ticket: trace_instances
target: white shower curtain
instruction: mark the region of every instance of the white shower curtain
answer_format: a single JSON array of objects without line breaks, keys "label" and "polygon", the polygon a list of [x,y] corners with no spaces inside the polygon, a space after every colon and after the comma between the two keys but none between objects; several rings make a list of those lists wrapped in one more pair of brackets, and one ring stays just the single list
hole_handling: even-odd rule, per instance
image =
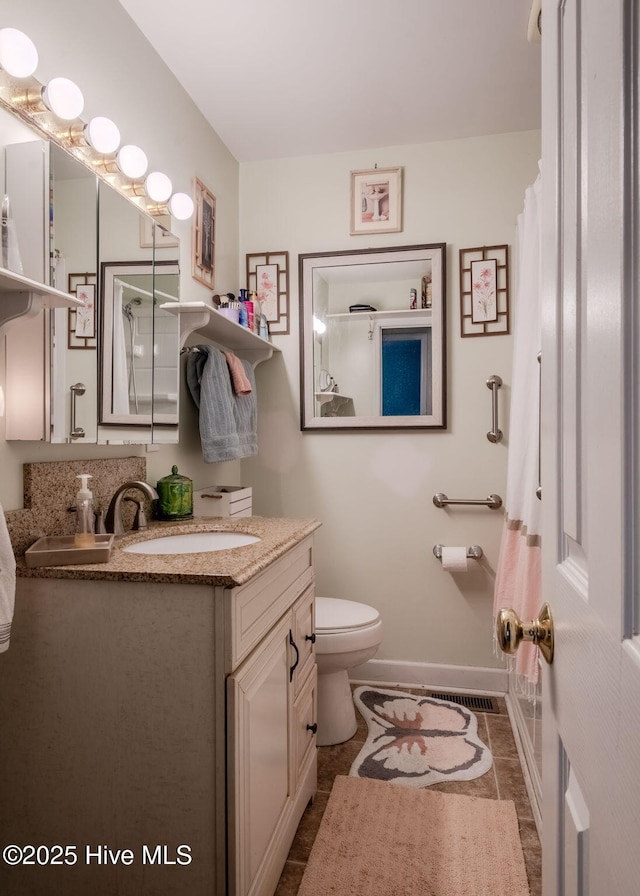
[{"label": "white shower curtain", "polygon": [[123,316],[123,296],[124,284],[114,277],[113,284],[113,352],[112,381],[112,414],[130,414],[129,402],[128,369]]},{"label": "white shower curtain", "polygon": [[[518,217],[517,238],[518,270],[515,311],[514,348],[512,373],[507,487],[505,505],[506,514],[499,556],[494,597],[494,618],[502,607],[512,607],[524,621],[538,616],[541,605],[541,551],[540,532],[541,503],[535,494],[539,483],[539,398],[540,366],[538,360],[541,344],[540,305],[540,211],[541,177],[540,173],[535,183],[526,190],[523,213]],[[516,689],[530,697],[534,697],[539,675],[538,650],[533,644],[524,642],[520,646],[513,665],[516,675]]]}]

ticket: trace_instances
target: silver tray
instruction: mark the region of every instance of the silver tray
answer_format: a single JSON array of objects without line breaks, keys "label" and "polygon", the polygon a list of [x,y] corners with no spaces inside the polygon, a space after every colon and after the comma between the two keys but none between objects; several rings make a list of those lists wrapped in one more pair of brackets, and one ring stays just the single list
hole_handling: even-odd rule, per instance
[{"label": "silver tray", "polygon": [[27,567],[52,566],[101,563],[109,561],[111,554],[114,537],[114,534],[95,534],[95,545],[86,548],[76,547],[74,535],[60,536],[46,536],[39,539],[25,551],[25,560]]}]

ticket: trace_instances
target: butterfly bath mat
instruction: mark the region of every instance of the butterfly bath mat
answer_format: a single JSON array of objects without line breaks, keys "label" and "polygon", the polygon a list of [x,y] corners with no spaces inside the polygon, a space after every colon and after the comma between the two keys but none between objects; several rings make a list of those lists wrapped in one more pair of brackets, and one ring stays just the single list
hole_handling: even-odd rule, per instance
[{"label": "butterfly bath mat", "polygon": [[354,703],[368,724],[368,736],[365,744],[351,767],[350,776],[377,779],[405,785],[422,787],[443,781],[470,780],[481,776],[492,767],[492,754],[478,736],[477,716],[466,708],[453,703],[429,697],[421,697],[398,691],[361,686],[354,691]]}]

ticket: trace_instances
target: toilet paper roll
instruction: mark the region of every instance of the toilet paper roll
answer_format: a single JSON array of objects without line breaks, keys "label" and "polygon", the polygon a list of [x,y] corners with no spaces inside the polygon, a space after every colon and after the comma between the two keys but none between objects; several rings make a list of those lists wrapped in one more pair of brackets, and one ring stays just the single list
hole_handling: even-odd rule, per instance
[{"label": "toilet paper roll", "polygon": [[467,548],[464,546],[450,546],[452,547],[443,546],[442,551],[442,565],[445,570],[449,572],[466,572],[468,569]]}]

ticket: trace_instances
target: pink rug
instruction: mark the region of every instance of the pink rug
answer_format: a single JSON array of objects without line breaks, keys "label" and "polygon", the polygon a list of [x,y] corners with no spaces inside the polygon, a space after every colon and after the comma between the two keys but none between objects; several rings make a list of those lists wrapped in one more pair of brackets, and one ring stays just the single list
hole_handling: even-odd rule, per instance
[{"label": "pink rug", "polygon": [[348,773],[353,777],[371,778],[403,785],[423,787],[442,781],[469,780],[480,777],[492,767],[492,754],[479,738],[477,718],[471,711],[457,704],[433,698],[416,696],[398,691],[363,686],[354,690],[354,703],[368,724],[368,738]]},{"label": "pink rug", "polygon": [[338,776],[335,780],[298,892],[298,896],[453,896],[529,896],[529,888],[514,803],[396,786],[380,782]]}]

